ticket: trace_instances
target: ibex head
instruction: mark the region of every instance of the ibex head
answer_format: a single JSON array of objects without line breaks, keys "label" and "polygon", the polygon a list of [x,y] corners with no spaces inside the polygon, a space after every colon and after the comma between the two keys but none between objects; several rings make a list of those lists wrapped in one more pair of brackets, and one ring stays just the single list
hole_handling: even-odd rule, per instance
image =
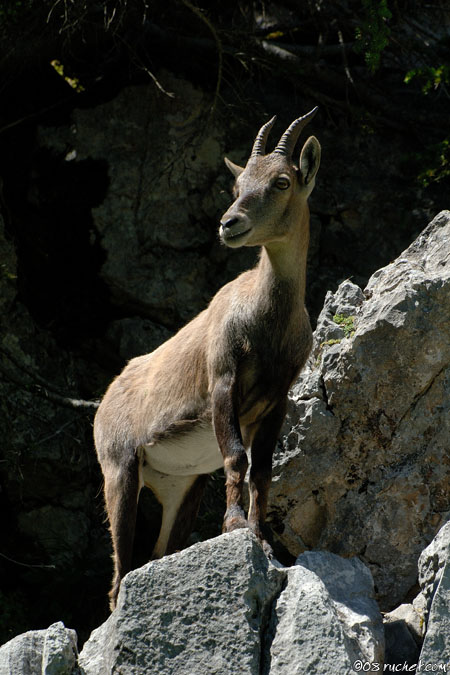
[{"label": "ibex head", "polygon": [[305,115],[295,120],[283,134],[275,149],[269,154],[264,154],[268,136],[276,117],[262,126],[256,137],[250,157],[244,169],[225,158],[225,163],[235,177],[234,193],[235,201],[222,217],[219,232],[221,240],[230,247],[266,245],[286,238],[299,218],[299,211],[305,203],[315,184],[315,177],[319,167],[321,150],[318,140],[313,135],[306,141],[301,152],[298,167],[294,164],[292,156],[301,131],[317,112],[317,107]]}]

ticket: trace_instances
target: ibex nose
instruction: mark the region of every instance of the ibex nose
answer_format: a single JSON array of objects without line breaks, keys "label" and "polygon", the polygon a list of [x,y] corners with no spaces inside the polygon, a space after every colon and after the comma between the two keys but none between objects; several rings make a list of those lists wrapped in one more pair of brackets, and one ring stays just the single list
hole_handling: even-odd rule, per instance
[{"label": "ibex nose", "polygon": [[232,217],[230,218],[225,219],[227,220],[222,220],[220,221],[222,228],[229,228],[236,224],[238,222],[238,218],[236,217]]}]

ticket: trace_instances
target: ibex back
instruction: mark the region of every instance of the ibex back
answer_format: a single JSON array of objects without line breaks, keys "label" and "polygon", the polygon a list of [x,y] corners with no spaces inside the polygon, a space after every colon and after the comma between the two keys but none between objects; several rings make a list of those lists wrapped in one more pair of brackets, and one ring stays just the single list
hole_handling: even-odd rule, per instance
[{"label": "ibex back", "polygon": [[[228,247],[262,246],[258,264],[222,288],[200,314],[154,352],[131,360],[109,387],[97,413],[94,426],[95,443],[105,482],[105,499],[113,543],[115,575],[109,598],[114,609],[121,579],[130,570],[138,497],[143,485],[151,489],[162,505],[162,524],[152,557],[157,558],[181,548],[191,531],[207,474],[224,465],[226,481],[226,509],[223,532],[249,526],[270,554],[263,532],[274,447],[284,418],[288,390],[307,359],[311,346],[311,330],[304,304],[307,253],[309,238],[309,213],[307,199],[313,189],[320,160],[320,144],[314,136],[305,142],[298,165],[291,159],[300,132],[316,113],[316,109],[291,123],[273,152],[265,154],[265,145],[275,117],[260,129],[245,169],[225,160],[235,177],[234,202],[222,218],[218,235]],[[247,519],[242,508],[242,490],[250,451],[249,506]]]}]

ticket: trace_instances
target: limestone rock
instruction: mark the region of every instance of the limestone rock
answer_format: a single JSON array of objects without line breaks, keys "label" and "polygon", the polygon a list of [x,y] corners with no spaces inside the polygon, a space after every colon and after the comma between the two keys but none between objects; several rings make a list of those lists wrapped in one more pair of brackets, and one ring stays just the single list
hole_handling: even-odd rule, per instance
[{"label": "limestone rock", "polygon": [[106,675],[112,672],[120,672],[124,675],[146,672],[197,675],[219,673],[259,673],[261,658],[261,643],[273,598],[279,593],[285,576],[284,572],[275,568],[267,559],[255,537],[247,531],[239,530],[209,541],[197,544],[179,553],[151,563],[127,575],[122,583],[117,607],[106,623],[94,632],[80,654],[80,664],[87,675]]},{"label": "limestone rock", "polygon": [[299,556],[294,567],[287,569],[287,583],[274,607],[269,632],[274,632],[267,661],[270,665],[270,675],[332,672],[352,673],[355,661],[383,664],[384,638],[381,616],[373,596],[373,581],[369,570],[358,559],[346,560],[327,552],[310,552]]},{"label": "limestone rock", "polygon": [[440,582],[446,564],[450,563],[450,521],[448,521],[440,530],[434,539],[424,550],[420,556],[418,565],[419,573],[419,581],[422,593],[426,603],[426,615],[428,614],[434,594]]},{"label": "limestone rock", "polygon": [[[441,671],[446,672],[450,671],[450,562],[448,558],[444,568],[432,602],[424,642],[420,656],[420,660],[425,663],[441,664]],[[442,670],[445,664],[446,671]]]},{"label": "limestone rock", "polygon": [[269,519],[277,536],[294,556],[309,548],[325,549],[345,557],[357,556],[371,568],[379,601],[385,611],[398,605],[416,582],[418,556],[434,535],[450,509],[448,486],[450,478],[448,443],[450,430],[450,314],[442,309],[450,305],[450,212],[444,211],[435,218],[413,244],[392,263],[372,276],[363,294],[350,280],[343,283],[335,294],[328,296],[318,323],[312,357],[292,390],[286,422],[274,461],[274,473],[269,504]]},{"label": "limestone rock", "polygon": [[386,644],[385,655],[385,663],[392,667],[399,667],[405,664],[411,668],[418,662],[420,649],[411,634],[405,622],[401,620],[396,620],[385,623],[385,640]]},{"label": "limestone rock", "polygon": [[123,580],[116,609],[105,623],[94,631],[80,654],[79,663],[84,675],[159,673],[196,674],[291,675],[295,673],[350,672],[356,659],[382,662],[383,642],[381,616],[373,599],[373,585],[369,570],[357,560],[342,560],[337,556],[320,552],[301,557],[294,567],[286,568],[266,558],[259,543],[249,530],[243,529],[195,545],[181,552],[151,563],[127,575]]},{"label": "limestone rock", "polygon": [[295,563],[315,572],[324,584],[330,596],[347,637],[353,645],[354,651],[358,653],[364,662],[382,662],[384,651],[384,634],[381,616],[374,595],[374,585],[372,576],[369,569],[357,558],[345,559],[329,552],[321,551],[314,551],[301,554]]},{"label": "limestone rock", "polygon": [[271,645],[269,659],[270,669],[265,671],[271,675],[334,672],[351,674],[353,664],[359,657],[348,640],[324,585],[317,575],[305,568],[299,566],[291,569],[288,575],[288,583],[277,602],[272,620],[277,629]]},{"label": "limestone rock", "polygon": [[75,631],[65,628],[63,622],[57,622],[45,630],[30,631],[14,638],[0,648],[0,675],[71,675],[76,673],[77,639]]},{"label": "limestone rock", "polygon": [[421,585],[426,612],[427,625],[425,637],[420,658],[425,663],[431,663],[446,664],[446,668],[450,671],[450,521],[444,525],[431,543],[422,553],[419,559],[419,581]]},{"label": "limestone rock", "polygon": [[384,619],[385,627],[392,623],[399,622],[404,623],[417,645],[421,645],[422,644],[425,631],[425,626],[422,614],[417,610],[413,604],[407,603],[403,603],[392,611],[384,615]]}]

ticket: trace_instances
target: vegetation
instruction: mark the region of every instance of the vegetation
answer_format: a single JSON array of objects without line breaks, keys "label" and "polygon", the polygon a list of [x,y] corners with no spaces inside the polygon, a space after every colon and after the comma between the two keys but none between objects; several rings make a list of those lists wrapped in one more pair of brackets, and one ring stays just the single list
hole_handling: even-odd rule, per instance
[{"label": "vegetation", "polygon": [[343,314],[337,314],[333,316],[333,321],[341,327],[343,331],[346,338],[352,337],[355,331],[354,320],[354,316],[346,316]]},{"label": "vegetation", "polygon": [[[342,0],[336,3],[311,2],[299,3],[289,0],[269,6],[262,2],[250,3],[239,0],[223,3],[206,0],[195,2],[188,0],[109,0],[91,3],[86,0],[11,0],[0,7],[0,69],[3,97],[20,86],[27,87],[23,75],[39,72],[49,78],[52,68],[71,89],[35,93],[32,86],[24,89],[21,110],[9,105],[3,129],[41,115],[49,110],[62,109],[78,97],[88,101],[129,81],[150,82],[164,95],[168,95],[158,80],[158,70],[163,67],[198,81],[212,92],[207,114],[220,113],[218,103],[224,102],[237,109],[237,103],[248,103],[251,112],[257,82],[276,78],[281,86],[293,84],[328,110],[330,114],[345,113],[368,130],[381,126],[418,135],[424,123],[432,137],[433,151],[423,147],[423,155],[431,164],[417,174],[420,184],[425,187],[448,176],[447,110],[450,59],[446,32],[434,30],[445,17],[445,4],[424,7],[408,0]],[[400,84],[389,97],[382,91],[385,79],[397,78]],[[423,95],[417,106],[404,105],[412,90]]]},{"label": "vegetation", "polygon": [[383,50],[388,46],[390,35],[389,20],[393,18],[388,6],[387,0],[362,0],[362,5],[364,12],[362,23],[356,27],[356,36],[355,51],[364,53],[365,59],[369,69],[373,74],[379,67]]}]

